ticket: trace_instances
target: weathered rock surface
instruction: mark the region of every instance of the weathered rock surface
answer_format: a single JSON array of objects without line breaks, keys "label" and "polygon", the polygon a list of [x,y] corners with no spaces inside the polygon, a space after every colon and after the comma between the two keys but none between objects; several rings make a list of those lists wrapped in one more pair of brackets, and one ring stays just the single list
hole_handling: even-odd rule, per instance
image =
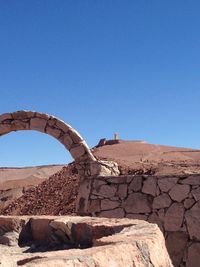
[{"label": "weathered rock surface", "polygon": [[188,258],[186,262],[186,267],[199,267],[200,261],[199,262],[200,254],[200,245],[199,243],[195,243],[191,245],[188,250]]},{"label": "weathered rock surface", "polygon": [[[19,238],[20,248],[16,242],[15,246],[9,247],[6,245],[0,245],[0,266],[5,267],[24,266],[29,267],[34,266],[41,267],[56,266],[60,267],[64,266],[73,267],[84,267],[88,266],[93,267],[121,266],[132,267],[132,266],[139,267],[153,266],[158,267],[173,267],[166,249],[163,235],[155,224],[150,224],[144,221],[124,219],[113,219],[82,217],[49,217],[42,216],[38,217],[9,217],[10,220],[18,223],[22,228],[17,231]],[[5,217],[0,217],[2,223],[9,220]],[[9,227],[9,234],[13,231],[15,227]]]},{"label": "weathered rock surface", "polygon": [[134,213],[143,213],[150,212],[151,208],[150,207],[151,203],[147,195],[139,193],[134,193],[130,194],[123,204],[124,207],[127,213],[131,212]]},{"label": "weathered rock surface", "polygon": [[163,192],[167,192],[177,183],[178,179],[179,178],[173,177],[166,177],[168,178],[163,178],[158,180],[158,184],[160,188]]},{"label": "weathered rock surface", "polygon": [[149,178],[145,180],[143,185],[142,192],[148,194],[153,195],[151,196],[156,196],[156,193],[157,185],[155,177],[149,177]]},{"label": "weathered rock surface", "polygon": [[[182,259],[184,255],[184,251],[187,246],[188,239],[188,235],[184,232],[179,231],[175,232],[169,232],[166,242],[166,245],[171,258],[175,266],[180,266]],[[192,267],[192,266],[193,265],[189,266]]]},{"label": "weathered rock surface", "polygon": [[169,207],[172,201],[171,200],[169,196],[165,193],[162,194],[154,198],[153,205],[152,204],[153,209],[159,209]]},{"label": "weathered rock surface", "polygon": [[189,234],[191,239],[194,239],[200,241],[200,201],[198,201],[190,210],[186,211],[185,218],[186,216],[186,221]]},{"label": "weathered rock surface", "polygon": [[169,208],[166,213],[165,216],[165,220],[164,224],[165,230],[170,231],[179,231],[182,225],[184,213],[184,208],[182,204],[180,203],[173,203]]},{"label": "weathered rock surface", "polygon": [[186,198],[189,194],[190,190],[190,186],[188,185],[186,185],[176,184],[169,192],[170,197],[174,200],[178,202],[180,202]]}]

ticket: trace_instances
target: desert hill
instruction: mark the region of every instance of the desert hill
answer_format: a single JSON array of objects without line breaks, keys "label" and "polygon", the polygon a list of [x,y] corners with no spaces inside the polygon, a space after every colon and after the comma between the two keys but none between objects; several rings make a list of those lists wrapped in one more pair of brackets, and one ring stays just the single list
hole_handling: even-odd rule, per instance
[{"label": "desert hill", "polygon": [[63,165],[49,165],[47,166],[37,166],[33,167],[17,168],[5,168],[7,167],[0,168],[0,210],[4,207],[8,205],[13,199],[14,198],[18,198],[23,195],[23,192],[29,188],[34,187],[41,183],[47,179],[55,173],[56,173],[63,168]]},{"label": "desert hill", "polygon": [[21,180],[26,179],[29,177],[33,177],[37,179],[45,179],[47,178],[54,173],[62,169],[63,165],[45,165],[43,166],[26,167],[18,168],[14,168],[0,167],[0,184],[12,180]]},{"label": "desert hill", "polygon": [[93,150],[94,155],[99,159],[112,160],[116,161],[121,167],[127,170],[148,169],[153,169],[157,175],[176,174],[181,174],[200,173],[200,150],[196,149],[173,147],[153,144],[149,144],[143,141],[126,141],[116,140],[115,143],[113,139],[109,141],[105,142],[105,145],[95,147]]}]

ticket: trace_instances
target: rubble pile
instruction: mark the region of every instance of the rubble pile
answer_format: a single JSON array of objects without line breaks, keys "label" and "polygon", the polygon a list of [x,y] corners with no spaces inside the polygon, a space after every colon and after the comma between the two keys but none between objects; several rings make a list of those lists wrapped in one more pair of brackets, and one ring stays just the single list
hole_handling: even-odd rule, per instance
[{"label": "rubble pile", "polygon": [[75,202],[77,195],[78,189],[78,185],[79,181],[77,171],[73,164],[72,164],[65,167],[60,171],[53,175],[47,180],[43,182],[37,186],[29,189],[24,192],[23,196],[15,200],[8,206],[3,210],[2,214],[5,215],[56,215],[75,214]]}]

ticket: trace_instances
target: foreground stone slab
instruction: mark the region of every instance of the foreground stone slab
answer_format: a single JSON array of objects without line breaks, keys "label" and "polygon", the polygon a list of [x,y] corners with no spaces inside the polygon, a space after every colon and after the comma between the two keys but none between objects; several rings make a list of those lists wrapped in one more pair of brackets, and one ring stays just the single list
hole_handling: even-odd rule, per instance
[{"label": "foreground stone slab", "polygon": [[[157,225],[138,220],[101,218],[60,216],[60,217],[43,216],[31,217],[26,216],[18,217],[8,217],[0,216],[0,267],[23,266],[29,267],[34,266],[42,267],[55,266],[60,267],[65,266],[72,267],[122,267],[144,267],[148,266],[161,267],[172,267],[171,261],[166,250],[164,238]],[[12,242],[8,241],[10,237]]]}]

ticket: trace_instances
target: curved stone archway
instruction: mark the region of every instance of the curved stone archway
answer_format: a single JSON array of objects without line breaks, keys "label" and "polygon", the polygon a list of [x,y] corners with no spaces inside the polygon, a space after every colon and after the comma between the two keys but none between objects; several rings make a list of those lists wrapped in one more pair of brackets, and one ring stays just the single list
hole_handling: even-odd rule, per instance
[{"label": "curved stone archway", "polygon": [[14,131],[27,130],[33,130],[41,132],[52,136],[65,146],[65,147],[70,153],[74,159],[80,176],[84,178],[92,176],[97,176],[101,175],[105,176],[112,175],[119,175],[118,165],[114,162],[100,161],[96,159],[90,150],[88,146],[79,133],[73,128],[67,124],[63,121],[53,116],[42,113],[31,111],[27,111],[23,110],[11,113],[7,113],[0,115],[0,136],[7,134]]},{"label": "curved stone archway", "polygon": [[79,190],[76,205],[76,209],[79,214],[85,213],[87,208],[88,203],[89,193],[91,189],[91,177],[100,176],[119,175],[119,171],[117,163],[110,161],[101,161],[97,160],[91,152],[89,148],[86,143],[78,132],[73,128],[67,124],[63,121],[53,116],[37,112],[23,110],[11,113],[7,113],[0,115],[0,136],[7,134],[14,131],[25,130],[33,130],[48,134],[52,136],[62,143],[70,153],[74,159],[77,167],[80,178]]},{"label": "curved stone archway", "polygon": [[63,121],[53,116],[42,113],[30,111],[26,111],[22,110],[24,111],[19,111],[11,113],[5,113],[0,116],[0,136],[7,134],[14,131],[25,130],[33,130],[48,134],[52,136],[58,140],[58,141],[64,145],[76,162],[87,162],[96,161],[88,146],[79,133],[73,128],[67,124]]}]

